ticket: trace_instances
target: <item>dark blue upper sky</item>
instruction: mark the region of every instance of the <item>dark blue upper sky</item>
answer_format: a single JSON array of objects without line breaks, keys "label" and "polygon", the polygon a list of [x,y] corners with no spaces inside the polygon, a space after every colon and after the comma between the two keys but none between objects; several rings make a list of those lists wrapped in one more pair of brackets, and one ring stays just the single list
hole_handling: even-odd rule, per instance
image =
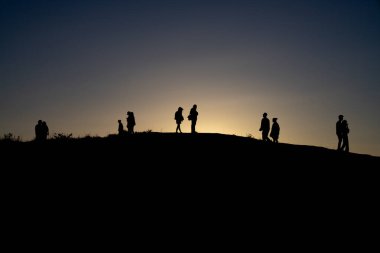
[{"label": "dark blue upper sky", "polygon": [[37,1],[1,0],[0,6],[0,134],[10,132],[27,139],[33,138],[33,126],[38,119],[47,120],[52,132],[71,132],[75,135],[91,134],[104,135],[116,132],[118,118],[125,120],[125,112],[131,110],[135,112],[138,130],[173,131],[176,127],[171,115],[179,105],[189,110],[194,103],[198,104],[200,113],[199,130],[205,132],[220,132],[259,137],[258,126],[262,113],[267,110],[269,117],[278,117],[282,129],[280,141],[322,146],[334,148],[337,142],[334,130],[337,115],[344,113],[352,129],[350,136],[353,151],[380,155],[380,120],[376,117],[380,102],[380,2],[373,0],[288,0],[269,0],[255,1],[241,0],[197,1],[142,0],[138,1],[94,0]]}]

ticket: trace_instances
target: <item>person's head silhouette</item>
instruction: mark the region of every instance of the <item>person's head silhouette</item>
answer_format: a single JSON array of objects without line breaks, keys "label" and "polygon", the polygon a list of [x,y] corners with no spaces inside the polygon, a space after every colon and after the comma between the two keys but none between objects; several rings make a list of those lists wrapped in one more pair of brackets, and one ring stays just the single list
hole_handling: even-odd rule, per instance
[{"label": "person's head silhouette", "polygon": [[184,108],[180,107],[179,106],[178,111],[182,111],[183,109]]},{"label": "person's head silhouette", "polygon": [[265,113],[267,112],[263,113],[263,117],[266,118],[267,117],[267,113]]},{"label": "person's head silhouette", "polygon": [[277,122],[277,118],[273,118],[272,120],[273,122]]},{"label": "person's head silhouette", "polygon": [[340,121],[343,120],[344,116],[343,115],[339,115],[338,117]]}]

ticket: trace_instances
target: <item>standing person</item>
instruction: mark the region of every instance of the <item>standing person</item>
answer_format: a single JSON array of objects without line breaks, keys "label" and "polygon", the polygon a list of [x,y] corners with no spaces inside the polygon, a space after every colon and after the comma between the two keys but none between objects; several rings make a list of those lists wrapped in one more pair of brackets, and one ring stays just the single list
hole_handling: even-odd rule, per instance
[{"label": "standing person", "polygon": [[123,135],[124,133],[124,128],[121,120],[119,118],[118,123],[118,132],[119,136]]},{"label": "standing person", "polygon": [[277,118],[273,118],[272,120],[273,122],[271,130],[270,137],[272,137],[274,143],[278,143],[279,135],[280,131],[280,127],[278,123],[277,122]]},{"label": "standing person", "polygon": [[181,134],[182,132],[180,126],[182,122],[184,119],[183,115],[182,114],[183,108],[181,107],[179,107],[177,111],[175,113],[175,119],[177,124],[176,133],[178,133],[178,130]]},{"label": "standing person", "polygon": [[49,129],[46,122],[44,120],[42,123],[42,138],[43,140],[47,140],[47,138],[49,134]]},{"label": "standing person", "polygon": [[268,137],[268,136],[270,129],[270,122],[268,118],[267,117],[267,113],[265,112],[261,121],[261,125],[259,131],[262,131],[262,139],[263,141],[267,141],[271,142],[271,141]]},{"label": "standing person", "polygon": [[349,152],[349,145],[348,136],[349,130],[347,120],[343,120],[341,125],[342,129],[341,134],[342,132],[342,139],[343,145],[342,143],[341,149],[342,151]]},{"label": "standing person", "polygon": [[342,123],[344,115],[343,117],[343,115],[339,115],[338,117],[338,121],[336,123],[336,134],[338,138],[338,145],[337,149],[339,152],[342,148],[343,132]]},{"label": "standing person", "polygon": [[194,104],[188,116],[188,119],[191,120],[191,133],[198,133],[195,130],[196,123],[197,121],[198,113],[196,109],[197,109],[197,105],[195,104]]},{"label": "standing person", "polygon": [[35,126],[35,140],[37,141],[41,141],[43,138],[43,124],[42,120],[38,120],[38,122]]},{"label": "standing person", "polygon": [[134,113],[129,111],[127,113],[128,117],[127,118],[127,125],[128,133],[133,134],[134,132],[134,126],[136,125],[135,120]]}]

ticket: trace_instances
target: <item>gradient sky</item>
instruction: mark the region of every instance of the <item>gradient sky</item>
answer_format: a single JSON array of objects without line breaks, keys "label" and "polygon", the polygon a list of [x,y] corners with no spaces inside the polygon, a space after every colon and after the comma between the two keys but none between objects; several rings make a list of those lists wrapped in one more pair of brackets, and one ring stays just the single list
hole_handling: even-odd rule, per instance
[{"label": "gradient sky", "polygon": [[[47,122],[51,133],[71,133],[75,136],[95,135],[100,136],[117,133],[118,118],[126,125],[126,111],[134,111],[136,120],[135,131],[175,132],[174,112],[182,105],[185,118],[193,104],[197,104],[199,114],[197,132],[226,133],[261,138],[259,127],[263,112],[267,112],[269,118],[277,117],[281,128],[280,142],[318,146],[335,149],[337,145],[335,126],[339,114],[344,114],[351,130],[349,136],[351,152],[380,156],[380,23],[380,2],[375,0],[213,0],[137,0],[133,1],[111,0],[0,0],[0,134],[12,133],[26,141],[34,138],[34,126],[40,118]],[[186,119],[181,126],[184,132],[190,132],[190,123]]]}]

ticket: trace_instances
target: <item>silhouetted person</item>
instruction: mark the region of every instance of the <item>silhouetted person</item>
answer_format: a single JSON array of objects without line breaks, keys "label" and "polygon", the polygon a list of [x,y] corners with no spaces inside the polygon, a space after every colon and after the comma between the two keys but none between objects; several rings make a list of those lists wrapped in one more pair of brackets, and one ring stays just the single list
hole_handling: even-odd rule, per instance
[{"label": "silhouetted person", "polygon": [[273,122],[270,134],[270,137],[272,137],[274,143],[278,143],[279,135],[280,131],[280,127],[278,123],[277,122],[277,118],[273,118],[272,120]]},{"label": "silhouetted person", "polygon": [[41,132],[42,136],[42,140],[47,140],[47,138],[49,134],[49,129],[46,122],[44,120],[42,123],[42,131],[41,129],[42,133]]},{"label": "silhouetted person", "polygon": [[178,130],[181,134],[182,132],[180,126],[182,122],[184,119],[183,115],[182,114],[183,108],[181,107],[179,107],[177,111],[175,113],[175,119],[177,124],[176,133],[178,133]]},{"label": "silhouetted person", "polygon": [[198,113],[196,109],[197,109],[197,105],[195,104],[194,104],[188,116],[188,119],[191,120],[191,133],[198,133],[195,130],[196,123],[197,121]]},{"label": "silhouetted person", "polygon": [[268,118],[267,117],[267,113],[264,113],[261,121],[261,125],[259,131],[262,131],[262,139],[263,141],[267,141],[271,142],[271,141],[268,137],[268,136],[270,129],[270,122]]},{"label": "silhouetted person", "polygon": [[124,127],[121,120],[118,120],[118,133],[120,136],[124,134]]},{"label": "silhouetted person", "polygon": [[40,141],[43,140],[43,124],[42,120],[38,120],[38,122],[35,126],[35,139],[36,141]]},{"label": "silhouetted person", "polygon": [[344,115],[343,117],[343,115],[339,115],[338,117],[338,121],[336,123],[336,134],[338,138],[338,145],[337,150],[340,151],[342,147],[343,133],[342,123]]},{"label": "silhouetted person", "polygon": [[348,135],[349,131],[348,124],[346,120],[343,120],[341,124],[342,130],[342,139],[343,145],[342,143],[341,149],[342,151],[349,152],[349,146]]},{"label": "silhouetted person", "polygon": [[134,113],[129,111],[127,113],[128,117],[127,118],[127,125],[128,133],[133,134],[134,132],[134,126],[136,125],[135,120]]}]

